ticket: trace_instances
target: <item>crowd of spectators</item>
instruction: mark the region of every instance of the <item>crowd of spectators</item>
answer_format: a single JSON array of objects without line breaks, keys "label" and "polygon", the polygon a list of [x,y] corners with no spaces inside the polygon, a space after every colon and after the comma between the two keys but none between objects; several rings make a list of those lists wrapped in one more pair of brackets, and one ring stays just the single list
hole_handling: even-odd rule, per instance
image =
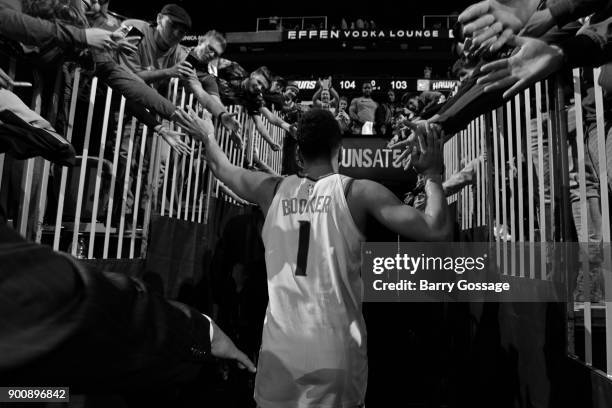
[{"label": "crowd of spectators", "polygon": [[[82,69],[79,99],[85,104],[95,77],[126,99],[126,112],[166,141],[178,155],[190,153],[190,148],[167,120],[188,127],[187,113],[165,97],[169,79],[178,78],[193,94],[204,109],[231,133],[234,144],[241,149],[248,143],[236,118],[228,112],[227,105],[241,105],[252,119],[259,134],[274,152],[282,148],[270,137],[262,118],[287,132],[286,149],[294,140],[300,115],[311,107],[299,101],[299,87],[263,66],[249,72],[236,62],[221,58],[226,45],[223,35],[211,29],[192,50],[179,44],[191,26],[191,17],[182,7],[171,4],[161,9],[154,24],[138,20],[121,21],[106,12],[110,2],[58,0],[25,1],[0,0],[0,51],[4,68],[9,57],[43,69],[62,70],[66,100],[58,106],[43,106],[42,113],[56,107],[59,111],[52,122],[26,106],[13,90],[18,84],[0,68],[0,148],[19,160],[40,155],[60,165],[73,165],[84,147],[77,131],[71,143],[67,142],[69,97],[78,66]],[[364,82],[361,96],[348,100],[334,89],[332,78],[321,78],[311,106],[332,111],[345,134],[386,137],[390,147],[405,147],[406,167],[417,149],[413,129],[434,124],[450,135],[464,128],[473,118],[490,111],[529,86],[564,68],[602,65],[612,61],[610,38],[612,19],[612,2],[604,0],[484,0],[469,7],[459,16],[454,49],[458,58],[452,70],[462,84],[451,98],[436,92],[408,93],[400,96],[390,89],[379,102],[372,99],[372,85]],[[123,356],[141,355],[134,348],[139,340],[148,345],[143,351],[156,356],[181,356],[177,360],[163,361],[169,378],[185,364],[198,363],[205,352],[239,360],[253,370],[252,364],[210,320],[191,309],[161,300],[150,301],[146,291],[131,281],[92,272],[72,260],[68,261],[49,250],[41,254],[67,271],[67,281],[77,273],[106,299],[125,299],[125,308],[155,308],[155,319],[146,317],[132,325],[126,319],[120,328],[128,333],[137,330],[116,356],[104,355],[108,364],[146,372],[151,367],[160,367],[157,361],[134,361],[134,368],[119,361]],[[599,170],[596,137],[595,93],[592,86],[584,88],[586,162],[589,221],[588,236],[578,236],[581,241],[602,242],[601,201],[598,190]],[[83,360],[99,346],[87,321],[81,326],[66,329],[65,337],[79,336]],[[582,219],[578,210],[579,182],[575,164],[572,168],[570,188],[576,232],[580,235]],[[599,79],[605,93],[606,130],[609,135],[609,97],[612,93],[612,70],[606,64]],[[1,360],[0,375],[22,367],[27,358],[38,359],[36,355]],[[184,338],[172,344],[145,339],[143,333],[161,333],[172,339],[182,332]],[[373,29],[376,23],[360,18],[352,23],[343,20],[341,28]],[[459,171],[458,183],[471,183],[476,161]],[[0,224],[0,244],[23,242]],[[73,373],[94,378],[95,373],[74,371],[68,366],[59,380],[77,380]],[[606,138],[607,168],[612,170],[612,138]],[[260,158],[255,148],[255,167],[273,173]],[[576,150],[570,142],[569,157],[577,164]],[[82,129],[86,118],[76,118],[75,129]],[[134,163],[128,163],[122,146],[123,171]],[[99,142],[100,130],[95,126],[91,139]],[[54,373],[41,371],[42,379],[53,379]],[[549,160],[546,152],[544,157],[533,156],[534,162]],[[570,129],[570,139],[576,139],[575,124]],[[98,331],[111,333],[115,328],[100,327]],[[551,199],[549,190],[545,199],[549,211]],[[455,184],[446,191],[458,191]],[[536,174],[540,181],[547,174]],[[30,251],[42,251],[32,245]],[[166,327],[158,322],[172,322]],[[13,349],[1,352],[8,356]],[[535,132],[528,136],[535,141]],[[131,294],[140,294],[136,301]]]}]

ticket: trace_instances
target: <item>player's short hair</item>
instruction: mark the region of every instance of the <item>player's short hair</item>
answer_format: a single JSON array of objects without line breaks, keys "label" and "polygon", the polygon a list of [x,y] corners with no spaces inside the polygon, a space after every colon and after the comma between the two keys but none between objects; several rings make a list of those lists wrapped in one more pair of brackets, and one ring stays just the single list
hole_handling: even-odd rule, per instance
[{"label": "player's short hair", "polygon": [[199,42],[200,45],[206,38],[210,38],[214,39],[219,42],[223,49],[225,49],[227,45],[227,41],[224,35],[220,32],[216,30],[210,30],[203,35],[205,36],[200,37]]},{"label": "player's short hair", "polygon": [[298,146],[303,157],[308,160],[319,158],[324,158],[331,157],[332,151],[341,144],[341,132],[337,121],[329,110],[317,108],[313,108],[302,115],[298,124],[297,141]]}]

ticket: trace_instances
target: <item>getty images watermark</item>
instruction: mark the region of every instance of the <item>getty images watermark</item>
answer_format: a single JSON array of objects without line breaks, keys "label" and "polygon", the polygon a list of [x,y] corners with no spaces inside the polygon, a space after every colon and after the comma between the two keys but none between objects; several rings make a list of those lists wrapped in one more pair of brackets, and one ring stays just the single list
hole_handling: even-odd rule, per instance
[{"label": "getty images watermark", "polygon": [[364,282],[364,300],[372,302],[435,302],[440,301],[483,302],[563,302],[572,300],[598,302],[609,301],[612,296],[611,252],[609,244],[595,246],[575,243],[518,243],[495,242],[491,243],[365,243],[362,247],[362,275]]}]

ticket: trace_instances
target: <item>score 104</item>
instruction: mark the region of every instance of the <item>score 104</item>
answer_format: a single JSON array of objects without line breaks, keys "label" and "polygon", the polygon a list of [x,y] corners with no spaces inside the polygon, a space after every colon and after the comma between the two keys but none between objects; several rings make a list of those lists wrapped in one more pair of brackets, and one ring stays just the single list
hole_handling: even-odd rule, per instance
[{"label": "score 104", "polygon": [[[382,90],[385,91],[390,89],[395,90],[408,90],[408,81],[404,80],[379,81],[375,80],[364,81],[360,83],[355,80],[341,80],[339,83],[340,89],[345,90],[350,90],[361,89],[364,83],[371,83],[373,91],[378,91]],[[359,83],[359,89],[357,87]]]}]

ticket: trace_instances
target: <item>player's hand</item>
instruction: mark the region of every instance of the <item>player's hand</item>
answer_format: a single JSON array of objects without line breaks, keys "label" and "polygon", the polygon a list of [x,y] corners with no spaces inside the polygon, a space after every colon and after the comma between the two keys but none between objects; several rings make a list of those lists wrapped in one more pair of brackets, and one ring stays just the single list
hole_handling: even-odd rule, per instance
[{"label": "player's hand", "polygon": [[177,154],[182,155],[187,155],[191,154],[191,147],[180,138],[187,136],[187,134],[176,131],[171,130],[164,126],[160,125],[160,126],[154,130],[164,139]]},{"label": "player's hand", "polygon": [[476,83],[485,85],[484,92],[490,92],[507,88],[503,95],[504,98],[510,98],[539,80],[543,79],[560,69],[563,64],[563,52],[557,47],[548,45],[546,42],[533,38],[513,36],[509,43],[516,47],[511,57],[498,60],[482,66],[481,71],[486,74],[478,79]]},{"label": "player's hand", "polygon": [[443,151],[444,139],[442,130],[438,125],[432,124],[428,126],[418,126],[414,128],[414,132],[419,144],[411,146],[411,153],[408,159],[408,165],[413,167],[417,172],[427,176],[438,176],[442,173],[444,168],[443,155]]},{"label": "player's hand", "polygon": [[87,44],[91,47],[98,50],[104,50],[109,51],[116,50],[118,46],[116,41],[119,39],[119,36],[113,32],[98,28],[89,28],[85,30]]},{"label": "player's hand", "polygon": [[239,350],[228,336],[211,320],[211,324],[213,327],[213,337],[211,343],[211,352],[213,356],[220,358],[234,360],[238,362],[240,367],[246,367],[250,372],[255,373],[256,369],[252,362],[243,352]]},{"label": "player's hand", "polygon": [[203,116],[199,117],[196,112],[191,109],[189,111],[189,115],[187,115],[186,123],[184,127],[184,130],[197,140],[205,142],[208,140],[208,136],[214,135],[214,126],[209,112],[205,110],[203,112]]}]

